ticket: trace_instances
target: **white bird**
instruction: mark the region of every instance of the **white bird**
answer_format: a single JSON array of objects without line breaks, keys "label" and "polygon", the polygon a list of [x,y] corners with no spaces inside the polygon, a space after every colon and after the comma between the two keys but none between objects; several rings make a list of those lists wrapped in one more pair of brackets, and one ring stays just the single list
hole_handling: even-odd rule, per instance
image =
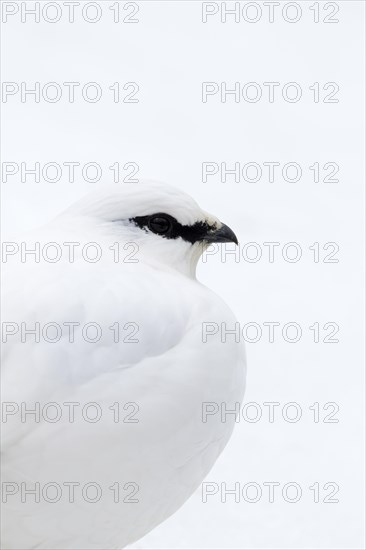
[{"label": "white bird", "polygon": [[224,421],[219,414],[212,414],[204,421],[202,413],[206,403],[231,406],[243,399],[245,373],[244,348],[232,338],[223,343],[220,330],[203,340],[203,325],[234,327],[235,318],[222,299],[195,279],[196,266],[202,252],[211,242],[238,242],[231,229],[201,209],[191,197],[177,189],[154,181],[117,186],[86,196],[57,217],[54,221],[23,239],[28,247],[40,251],[40,255],[21,255],[20,243],[5,247],[4,265],[2,398],[3,404],[2,511],[2,549],[117,549],[133,543],[174,513],[198,488],[230,438],[236,420],[230,414]]}]

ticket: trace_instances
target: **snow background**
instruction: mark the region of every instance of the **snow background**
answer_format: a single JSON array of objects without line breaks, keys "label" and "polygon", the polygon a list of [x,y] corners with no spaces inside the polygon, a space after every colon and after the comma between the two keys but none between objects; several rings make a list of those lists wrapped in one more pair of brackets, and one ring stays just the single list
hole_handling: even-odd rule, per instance
[{"label": "snow background", "polygon": [[[139,24],[113,24],[110,2],[102,2],[103,18],[94,25],[82,20],[77,10],[75,24],[68,23],[65,14],[58,24],[21,22],[18,15],[2,26],[2,80],[21,82],[100,82],[105,96],[97,102],[20,103],[18,94],[2,105],[3,162],[97,162],[104,168],[100,183],[67,182],[65,177],[58,183],[34,183],[31,177],[23,184],[17,175],[2,184],[2,215],[4,238],[44,223],[88,190],[113,181],[109,167],[115,162],[137,162],[140,167],[139,177],[163,180],[187,191],[207,210],[215,214],[233,228],[242,243],[255,242],[262,244],[263,258],[254,264],[228,256],[224,263],[218,253],[199,265],[198,278],[224,298],[235,312],[241,324],[252,322],[298,322],[303,328],[303,338],[296,344],[287,343],[279,336],[270,344],[264,331],[260,342],[247,344],[248,374],[245,402],[256,402],[262,406],[263,418],[255,424],[240,420],[230,443],[206,480],[215,483],[258,482],[264,491],[259,503],[235,502],[231,495],[224,504],[217,493],[204,504],[199,490],[181,510],[133,547],[155,549],[363,549],[363,334],[363,178],[364,3],[356,1],[340,1],[339,24],[314,24],[308,2],[300,2],[304,16],[295,24],[286,23],[280,16],[271,24],[265,16],[256,23],[220,23],[219,15],[202,24],[200,1],[139,2]],[[305,95],[297,104],[283,101],[277,90],[274,104],[263,99],[257,103],[220,103],[218,96],[201,103],[201,82],[299,82]],[[271,184],[265,174],[258,183],[220,182],[217,176],[201,182],[201,162],[299,162],[304,174],[298,183],[285,182],[280,176]],[[113,103],[107,87],[116,82],[136,81],[140,87],[138,104]],[[307,167],[315,163],[335,162],[340,166],[339,183],[315,183]],[[340,103],[314,103],[308,87],[314,83],[338,82]],[[338,344],[313,343],[309,325],[336,322],[340,327]],[[309,485],[333,482],[339,484],[338,503],[314,503]],[[314,402],[339,404],[338,423],[313,422],[310,407]],[[339,263],[314,263],[310,244],[337,242]],[[298,263],[285,262],[280,253],[283,244],[294,241],[300,244],[304,255]],[[281,496],[282,483],[297,482],[304,491],[298,503],[287,503]],[[304,414],[298,423],[284,422],[280,411],[287,402],[298,402]],[[280,241],[274,263],[269,263],[263,242]],[[263,482],[280,481],[274,503],[270,503]],[[270,423],[263,402],[279,402],[274,423]]]}]

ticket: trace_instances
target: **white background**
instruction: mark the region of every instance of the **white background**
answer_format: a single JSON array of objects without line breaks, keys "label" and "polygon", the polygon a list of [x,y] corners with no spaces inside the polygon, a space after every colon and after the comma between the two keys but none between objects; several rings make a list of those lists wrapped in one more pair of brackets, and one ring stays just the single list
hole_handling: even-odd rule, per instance
[{"label": "white background", "polygon": [[[257,242],[263,255],[254,263],[218,253],[199,265],[198,278],[228,301],[242,326],[251,321],[262,325],[263,333],[258,343],[247,343],[248,375],[245,403],[257,402],[264,416],[256,424],[241,419],[230,442],[206,481],[228,484],[257,482],[264,492],[257,503],[235,502],[232,494],[223,504],[219,493],[202,502],[200,489],[180,511],[137,544],[136,548],[321,549],[363,549],[363,290],[363,184],[364,3],[360,1],[337,1],[339,23],[324,24],[325,2],[319,2],[320,22],[314,24],[313,2],[302,1],[300,21],[289,24],[282,15],[283,1],[270,24],[265,4],[256,2],[263,14],[257,23],[235,22],[232,15],[222,24],[219,13],[202,23],[202,4],[194,1],[139,2],[138,24],[113,23],[112,1],[99,2],[103,17],[93,25],[82,19],[80,7],[75,9],[75,23],[68,23],[68,10],[59,1],[62,17],[58,23],[36,22],[31,15],[22,24],[19,12],[2,25],[2,80],[28,83],[99,82],[104,94],[98,103],[85,102],[77,89],[75,104],[67,102],[66,87],[59,103],[35,102],[31,95],[24,104],[17,93],[2,104],[3,162],[28,163],[98,162],[104,171],[99,183],[85,183],[79,175],[74,183],[68,183],[66,171],[59,183],[35,182],[31,175],[21,184],[19,173],[2,184],[4,236],[33,227],[47,221],[85,192],[112,181],[111,164],[135,162],[140,166],[138,177],[163,180],[189,192],[204,209],[217,215],[235,230],[242,245]],[[200,169],[203,162],[260,163],[264,173],[258,182],[235,181],[231,175],[224,184],[216,174],[203,183]],[[203,81],[235,83],[258,82],[264,94],[259,102],[235,101],[231,95],[222,103],[218,94],[202,103],[201,88]],[[285,182],[279,171],[271,184],[262,162],[298,162],[303,172],[299,182]],[[114,103],[109,86],[118,81],[139,83],[138,104]],[[310,167],[314,162],[339,164],[338,183],[315,182]],[[321,342],[315,343],[309,325],[337,322],[339,344],[322,342],[328,331],[321,330]],[[281,334],[282,325],[296,321],[302,328],[302,337],[298,343],[285,342]],[[299,102],[285,102],[280,91],[287,82],[298,82],[303,92]],[[281,413],[284,404],[294,401],[301,406],[302,417],[296,424],[284,420]],[[299,483],[303,494],[297,503],[286,502],[281,492],[284,483]],[[302,257],[294,264],[282,258],[282,247],[292,241],[301,247]],[[323,85],[330,81],[339,84],[338,103],[324,103]],[[339,406],[338,423],[324,423],[323,405],[333,401]],[[338,243],[337,263],[324,263],[324,243]],[[339,484],[338,503],[322,502],[329,491],[322,488],[328,482]],[[268,332],[262,322],[279,322],[274,343],[268,343]],[[281,82],[271,104],[264,82]],[[280,482],[272,504],[263,482]],[[268,249],[263,242],[279,242],[273,263],[268,261]],[[266,402],[279,402],[273,423],[269,423]],[[322,99],[316,104],[309,86],[319,81]],[[308,487],[320,483],[320,503],[314,503],[313,493]],[[316,424],[310,405],[320,402],[320,422]],[[310,246],[320,242],[320,261],[316,263]]]}]

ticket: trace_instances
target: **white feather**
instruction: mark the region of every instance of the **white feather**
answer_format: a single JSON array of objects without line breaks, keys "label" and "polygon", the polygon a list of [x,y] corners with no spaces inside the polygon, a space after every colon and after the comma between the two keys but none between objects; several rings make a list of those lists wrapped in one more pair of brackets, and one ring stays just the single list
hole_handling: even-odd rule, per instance
[{"label": "white feather", "polygon": [[[103,250],[103,258],[97,263],[87,263],[78,252],[73,263],[64,260],[54,263],[29,261],[22,263],[14,257],[7,263],[4,278],[3,320],[32,327],[36,321],[42,327],[48,323],[79,322],[74,343],[70,343],[68,330],[63,331],[60,341],[51,343],[29,337],[24,344],[12,336],[3,347],[4,354],[2,375],[3,401],[28,404],[58,402],[65,413],[64,402],[80,402],[74,423],[69,422],[66,414],[57,422],[34,422],[30,416],[22,424],[19,413],[9,416],[3,427],[3,482],[26,483],[28,488],[38,481],[41,487],[54,481],[63,489],[60,501],[51,503],[42,498],[38,504],[29,496],[21,503],[20,491],[3,505],[3,547],[10,549],[75,549],[120,548],[140,538],[178,509],[201,483],[228,441],[234,425],[234,417],[222,423],[219,414],[202,423],[202,402],[241,402],[244,383],[244,355],[242,345],[229,341],[223,344],[218,333],[202,343],[202,322],[235,324],[235,318],[222,300],[195,279],[195,268],[202,248],[179,239],[167,239],[147,233],[129,223],[115,221],[157,212],[167,212],[187,226],[209,218],[190,197],[172,187],[150,182],[146,184],[117,187],[108,192],[91,196],[73,206],[48,226],[26,237],[26,242],[98,242]],[[136,242],[138,263],[115,263],[109,247],[115,242]],[[137,423],[114,422],[111,407],[115,403],[138,403]],[[122,342],[114,342],[111,326],[117,322],[123,327],[128,323],[138,324],[137,343]],[[96,343],[84,342],[80,329],[89,322],[97,322],[103,329],[102,338]],[[90,423],[81,418],[80,407],[89,402],[97,402],[103,414],[99,422]],[[80,489],[88,482],[96,482],[104,491],[99,502],[85,502]],[[121,501],[138,485],[137,502],[114,502],[114,492],[109,487],[120,482]],[[74,503],[70,503],[65,482],[77,482]],[[123,490],[128,481],[137,485]]]}]

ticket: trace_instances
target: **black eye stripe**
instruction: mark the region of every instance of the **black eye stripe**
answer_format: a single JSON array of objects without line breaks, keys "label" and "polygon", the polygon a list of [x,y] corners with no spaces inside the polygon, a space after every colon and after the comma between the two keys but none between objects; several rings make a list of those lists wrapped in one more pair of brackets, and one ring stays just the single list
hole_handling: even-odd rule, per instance
[{"label": "black eye stripe", "polygon": [[157,233],[159,236],[170,239],[175,239],[180,237],[192,244],[203,239],[212,228],[206,222],[197,222],[190,226],[181,224],[173,217],[164,213],[158,213],[148,216],[138,216],[129,220],[142,229],[151,230],[150,224],[154,218],[163,218],[167,220],[171,223],[170,229],[166,232],[162,233]]}]

